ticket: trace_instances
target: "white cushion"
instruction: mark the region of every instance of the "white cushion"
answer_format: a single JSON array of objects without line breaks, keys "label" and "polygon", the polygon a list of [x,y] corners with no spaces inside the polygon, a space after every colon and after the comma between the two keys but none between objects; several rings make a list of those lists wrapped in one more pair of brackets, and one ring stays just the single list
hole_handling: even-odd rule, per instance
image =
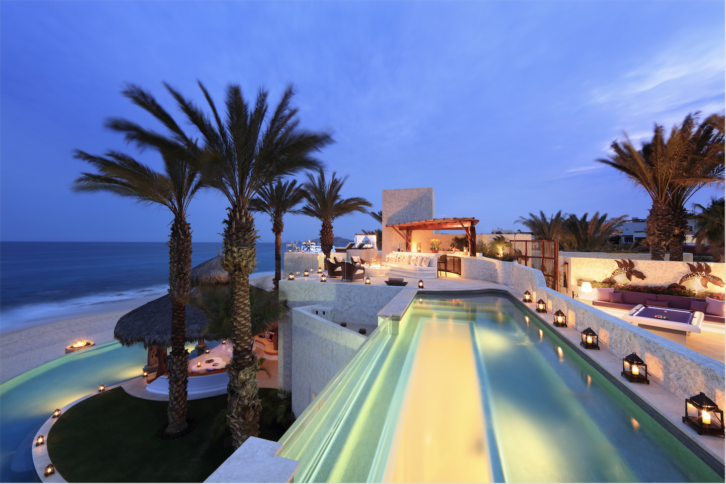
[{"label": "white cushion", "polygon": [[599,301],[610,302],[610,296],[613,292],[615,288],[594,288],[594,292],[595,300]]},{"label": "white cushion", "polygon": [[725,313],[725,302],[710,298],[706,298],[707,301],[706,314],[724,317]]}]

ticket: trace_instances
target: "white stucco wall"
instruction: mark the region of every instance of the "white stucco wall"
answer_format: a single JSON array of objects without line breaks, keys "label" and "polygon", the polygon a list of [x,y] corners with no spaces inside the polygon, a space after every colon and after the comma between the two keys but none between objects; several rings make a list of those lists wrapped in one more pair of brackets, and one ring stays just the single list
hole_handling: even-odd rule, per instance
[{"label": "white stucco wall", "polygon": [[[619,259],[642,260],[650,260],[650,255],[648,252],[640,253],[618,253],[596,252],[579,252],[559,251],[559,258],[568,257],[586,258],[607,259],[613,259],[611,260]],[[693,253],[683,253],[684,262],[693,262]],[[665,254],[665,260],[669,261],[669,254]]]},{"label": "white stucco wall", "polygon": [[[308,270],[312,268],[315,270],[319,267],[324,269],[324,254],[320,253],[283,252],[282,257],[283,257],[282,272],[282,279],[286,278],[290,272],[296,273],[297,272],[303,273],[306,269]],[[344,257],[345,254],[337,254],[338,258]]]},{"label": "white stucco wall", "polygon": [[382,252],[383,256],[395,250],[400,243],[401,250],[405,250],[405,241],[394,229],[386,227],[387,224],[395,224],[435,218],[435,201],[433,188],[414,188],[410,189],[382,190],[382,209],[383,245]]}]

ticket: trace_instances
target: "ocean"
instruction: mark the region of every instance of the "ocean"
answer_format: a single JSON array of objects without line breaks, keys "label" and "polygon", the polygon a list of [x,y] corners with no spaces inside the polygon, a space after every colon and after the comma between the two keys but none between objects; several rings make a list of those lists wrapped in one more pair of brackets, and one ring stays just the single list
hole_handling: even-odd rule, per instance
[{"label": "ocean", "polygon": [[[60,242],[0,242],[0,334],[51,321],[116,310],[115,303],[143,297],[165,295],[168,287],[168,249],[165,242],[140,243]],[[274,271],[274,243],[258,243],[256,272]],[[193,243],[192,267],[216,256],[222,244],[218,243]]]}]

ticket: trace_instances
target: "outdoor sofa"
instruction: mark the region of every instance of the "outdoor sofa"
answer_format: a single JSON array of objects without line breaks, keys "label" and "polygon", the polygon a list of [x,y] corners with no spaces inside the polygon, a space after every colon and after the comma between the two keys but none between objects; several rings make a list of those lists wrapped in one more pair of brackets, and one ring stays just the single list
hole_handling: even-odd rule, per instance
[{"label": "outdoor sofa", "polygon": [[[706,299],[678,296],[628,291],[614,291],[613,288],[595,288],[595,298],[592,302],[594,306],[604,307],[618,309],[629,310],[639,304],[648,305],[647,301],[662,303],[668,303],[668,307],[687,310],[697,310],[704,313],[704,322],[708,322],[724,324],[725,320],[724,313],[724,302],[710,299]],[[621,302],[612,302],[612,294],[621,294]]]}]

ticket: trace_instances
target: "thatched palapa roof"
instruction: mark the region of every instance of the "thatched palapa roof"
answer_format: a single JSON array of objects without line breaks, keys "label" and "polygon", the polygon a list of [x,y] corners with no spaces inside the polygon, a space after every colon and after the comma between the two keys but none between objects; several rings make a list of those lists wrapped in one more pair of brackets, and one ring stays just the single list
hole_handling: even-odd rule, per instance
[{"label": "thatched palapa roof", "polygon": [[[146,346],[157,345],[171,346],[171,301],[168,294],[131,311],[119,319],[114,330],[114,338],[120,341],[122,345],[129,346],[136,343],[142,343]],[[202,311],[188,304],[186,308],[186,341],[194,342],[201,338],[205,337],[205,328],[208,320]]]},{"label": "thatched palapa roof", "polygon": [[221,263],[222,260],[221,249],[220,254],[217,256],[199,265],[192,269],[190,274],[192,287],[205,284],[212,284],[216,285],[229,283],[229,273],[222,268]]}]

